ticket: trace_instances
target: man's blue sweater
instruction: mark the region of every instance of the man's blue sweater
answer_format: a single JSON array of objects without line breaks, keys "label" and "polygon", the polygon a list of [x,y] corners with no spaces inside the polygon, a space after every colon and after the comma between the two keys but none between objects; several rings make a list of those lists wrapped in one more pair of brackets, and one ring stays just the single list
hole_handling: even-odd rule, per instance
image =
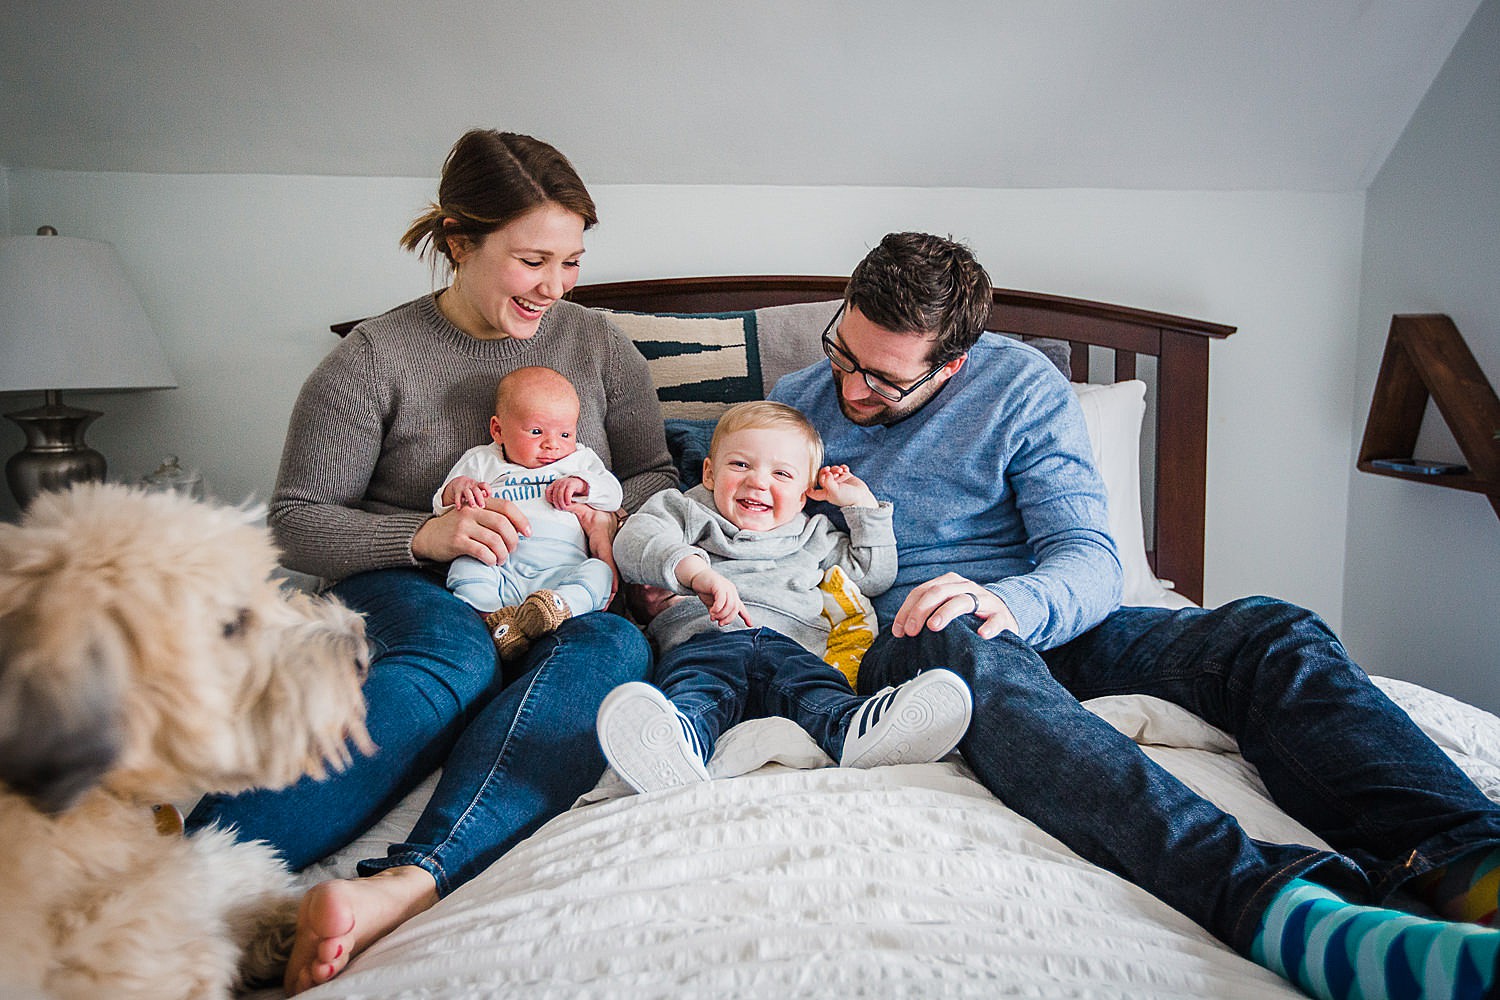
[{"label": "man's blue sweater", "polygon": [[[886,629],[912,588],[949,570],[985,586],[1004,601],[1019,623],[1021,637],[1039,649],[1059,645],[1098,623],[1120,605],[1122,573],[1114,542],[1108,533],[1105,490],[1094,465],[1083,414],[1065,378],[1040,352],[1009,338],[985,333],[970,351],[965,364],[924,407],[894,426],[860,427],[850,422],[839,409],[830,365],[824,361],[781,378],[770,397],[805,412],[824,438],[826,463],[848,465],[880,499],[893,502],[899,563],[896,585],[873,601]],[[837,509],[823,511],[838,521]]]}]

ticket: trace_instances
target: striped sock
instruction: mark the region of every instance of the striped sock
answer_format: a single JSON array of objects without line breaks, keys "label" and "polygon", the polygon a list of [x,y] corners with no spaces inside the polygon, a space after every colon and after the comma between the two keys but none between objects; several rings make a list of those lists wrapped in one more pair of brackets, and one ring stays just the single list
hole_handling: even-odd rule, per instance
[{"label": "striped sock", "polygon": [[1464,855],[1447,865],[1415,880],[1413,886],[1427,903],[1447,919],[1494,926],[1497,914],[1497,904],[1500,900],[1500,848],[1475,851]]},{"label": "striped sock", "polygon": [[1348,903],[1329,889],[1301,879],[1292,880],[1271,900],[1252,946],[1251,958],[1321,1000],[1421,1000],[1482,998],[1494,995],[1500,951],[1500,931],[1412,916],[1398,911]]}]

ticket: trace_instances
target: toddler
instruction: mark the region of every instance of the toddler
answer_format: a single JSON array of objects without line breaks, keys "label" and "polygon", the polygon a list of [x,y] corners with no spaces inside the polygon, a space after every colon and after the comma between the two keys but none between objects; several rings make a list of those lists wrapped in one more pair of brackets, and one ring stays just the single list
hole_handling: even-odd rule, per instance
[{"label": "toddler", "polygon": [[[828,567],[837,564],[869,595],[881,594],[895,582],[896,553],[891,504],[878,502],[864,482],[843,466],[821,468],[822,446],[818,434],[799,412],[780,403],[742,403],[728,410],[715,428],[700,487],[658,493],[625,522],[615,540],[615,556],[624,579],[698,597],[673,603],[652,620],[648,630],[660,652],[652,685],[635,682],[616,687],[601,704],[596,724],[603,753],[619,775],[639,792],[708,779],[706,763],[720,734],[742,719],[781,715],[798,723],[833,760],[852,767],[937,760],[954,748],[969,726],[971,695],[963,680],[947,669],[930,669],[901,685],[861,699],[843,674],[819,656],[827,641],[819,583]],[[809,517],[802,510],[808,497],[840,506],[850,529],[846,536],[824,515]]]}]

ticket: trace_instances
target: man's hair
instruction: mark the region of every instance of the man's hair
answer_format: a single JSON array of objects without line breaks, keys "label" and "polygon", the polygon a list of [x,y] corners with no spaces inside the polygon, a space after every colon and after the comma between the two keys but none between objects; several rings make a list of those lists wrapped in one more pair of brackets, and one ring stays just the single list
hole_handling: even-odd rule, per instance
[{"label": "man's hair", "polygon": [[823,456],[823,445],[818,431],[802,413],[794,408],[778,402],[763,400],[756,400],[736,404],[725,411],[719,419],[710,442],[709,457],[714,459],[724,437],[744,429],[776,429],[794,432],[803,437],[808,448],[810,464],[809,473],[810,481],[815,481]]},{"label": "man's hair", "polygon": [[888,234],[855,268],[846,288],[845,301],[876,326],[894,332],[937,337],[928,359],[934,365],[952,361],[969,350],[983,332],[991,304],[991,284],[988,276],[967,247],[953,240],[926,234],[906,232]]}]

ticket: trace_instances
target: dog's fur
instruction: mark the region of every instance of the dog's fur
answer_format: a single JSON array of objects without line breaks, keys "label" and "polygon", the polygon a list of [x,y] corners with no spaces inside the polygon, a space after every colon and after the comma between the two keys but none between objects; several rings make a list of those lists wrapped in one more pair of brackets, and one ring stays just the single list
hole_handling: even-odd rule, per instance
[{"label": "dog's fur", "polygon": [[237,844],[229,833],[212,828],[192,837],[159,835],[153,821],[153,803],[190,801],[203,792],[282,786],[348,763],[352,748],[369,751],[360,686],[367,660],[360,617],[334,602],[286,592],[273,581],[276,551],[253,513],[119,486],[92,484],[36,498],[18,525],[0,525],[0,899],[0,990],[57,997],[223,997],[248,977],[279,977],[296,902],[290,875],[264,843]]}]

